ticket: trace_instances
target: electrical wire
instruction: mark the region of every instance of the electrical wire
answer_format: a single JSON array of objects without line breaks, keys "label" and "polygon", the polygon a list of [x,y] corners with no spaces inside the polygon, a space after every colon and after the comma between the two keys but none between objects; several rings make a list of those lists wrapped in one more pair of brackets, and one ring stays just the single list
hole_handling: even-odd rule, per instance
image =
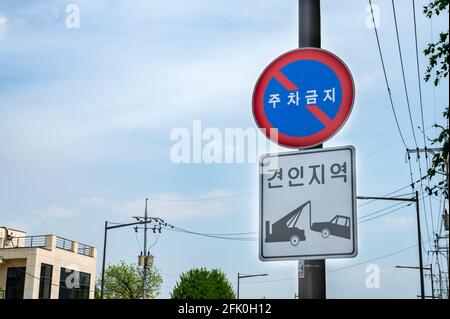
[{"label": "electrical wire", "polygon": [[[413,15],[414,33],[415,43],[416,61],[417,73],[417,77],[419,92],[419,101],[421,117],[422,129],[423,140],[425,151],[425,158],[428,159],[427,146],[425,132],[424,116],[423,107],[423,100],[420,73],[419,52],[418,45],[417,24],[416,17],[415,0],[412,0]],[[427,167],[427,172],[428,170],[428,162],[426,159]]]},{"label": "electrical wire", "polygon": [[390,211],[376,216],[362,221],[357,222],[360,224],[370,221],[392,213],[400,210],[409,206],[411,206],[411,203],[407,204],[406,204],[403,206]]},{"label": "electrical wire", "polygon": [[390,209],[394,207],[396,207],[400,205],[405,204],[404,202],[399,202],[397,203],[382,209],[376,211],[362,216],[358,217],[358,219],[363,219],[370,216],[374,215],[380,212],[382,212],[386,210]]},{"label": "electrical wire", "polygon": [[[352,268],[383,259],[396,255],[400,254],[404,252],[412,249],[417,247],[417,244],[415,244],[393,252],[388,254],[384,255],[371,259],[356,263],[344,267],[328,270],[327,273],[331,273],[340,271]],[[297,277],[286,277],[288,278],[283,278],[270,280],[252,281],[241,282],[243,283],[241,284],[263,283],[270,282],[275,282],[291,280],[296,280],[299,278]]]},{"label": "electrical wire", "polygon": [[361,262],[356,263],[348,266],[343,267],[330,270],[326,273],[331,273],[340,271],[356,267],[365,264],[370,263],[399,254],[417,247],[417,244],[410,246],[393,252],[385,255],[368,260]]},{"label": "electrical wire", "polygon": [[394,1],[395,0],[391,0],[394,19],[396,35],[398,50],[399,55],[400,59],[400,64],[402,72],[403,83],[406,99],[409,116],[410,123],[413,134],[416,149],[418,149],[418,145],[417,140],[414,133],[415,131],[412,116],[410,104],[409,100],[409,96],[406,81],[405,71],[404,67],[403,58],[400,41],[399,34],[397,19],[395,6]]},{"label": "electrical wire", "polygon": [[378,49],[379,54],[382,66],[385,82],[388,93],[389,98],[391,107],[393,113],[397,128],[398,131],[405,149],[407,149],[407,146],[402,132],[399,123],[397,115],[395,109],[392,97],[391,89],[390,88],[388,79],[384,60],[382,52],[381,47],[380,41],[376,25],[372,2],[373,1],[369,0],[369,2],[372,18],[374,28],[375,32]]},{"label": "electrical wire", "polygon": [[[387,197],[392,195],[409,187],[411,187],[411,184],[407,184],[409,185],[407,185],[389,193],[382,196],[383,197]],[[378,199],[372,199],[367,201],[362,204],[359,204],[358,207],[366,206],[367,205],[372,203],[376,201],[378,201]],[[412,183],[412,185],[413,185],[420,182],[420,179],[419,179]],[[427,177],[428,176],[423,176],[421,179],[423,179]]]},{"label": "electrical wire", "polygon": [[196,232],[177,227],[174,226],[173,228],[164,227],[164,228],[172,231],[184,233],[201,236],[211,238],[227,240],[238,241],[255,241],[259,238],[249,237],[239,237],[241,238],[231,237],[213,235],[206,233]]},{"label": "electrical wire", "polygon": [[[362,155],[361,157],[362,159],[370,157],[380,152],[382,152],[399,144],[402,144],[402,142],[400,139],[399,141],[392,143],[370,153]],[[434,125],[428,127],[423,131],[427,131],[434,127]],[[407,140],[408,140],[412,138],[412,135],[410,135],[404,138]],[[416,136],[422,133],[420,132],[415,133]]]},{"label": "electrical wire", "polygon": [[[406,80],[405,71],[401,46],[398,25],[395,5],[394,0],[391,0],[392,7],[394,19],[396,37],[401,69],[402,73],[403,84],[408,112],[411,129],[413,133],[415,146],[417,151],[419,150],[414,127],[409,96]],[[423,209],[424,213],[425,225],[427,237],[430,243],[430,236],[429,229],[428,220],[425,202],[423,200]],[[418,158],[419,172],[420,176],[423,176],[422,171],[420,158],[419,151],[417,154]],[[414,25],[416,30],[415,12],[414,8]],[[423,184],[421,180],[421,189],[423,192]],[[408,160],[410,163],[410,157],[408,152]],[[411,173],[412,171],[411,164],[409,164]],[[416,47],[417,45],[417,34],[416,36]],[[423,109],[422,111],[422,122],[423,120]],[[417,56],[417,65],[418,63],[418,54]],[[420,81],[420,72],[419,74],[419,83]],[[421,89],[420,91],[420,98],[421,96]],[[423,146],[426,147],[426,144]],[[431,251],[431,245],[430,248]]]},{"label": "electrical wire", "polygon": [[206,201],[213,200],[230,198],[242,196],[256,193],[256,191],[249,191],[247,192],[237,193],[228,195],[218,196],[205,197],[201,198],[185,199],[174,199],[154,198],[148,198],[153,201],[170,202],[189,202],[202,201]]}]

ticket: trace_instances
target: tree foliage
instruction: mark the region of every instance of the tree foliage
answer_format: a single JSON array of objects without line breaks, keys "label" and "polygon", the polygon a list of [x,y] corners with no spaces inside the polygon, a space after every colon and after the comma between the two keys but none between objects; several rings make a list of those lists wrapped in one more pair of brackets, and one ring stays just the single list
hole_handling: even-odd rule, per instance
[{"label": "tree foliage", "polygon": [[224,273],[217,269],[213,269],[210,271],[204,268],[196,268],[188,271],[188,272],[181,274],[179,281],[176,284],[171,294],[172,299],[235,299],[235,294],[231,285]]},{"label": "tree foliage", "polygon": [[[122,261],[118,264],[108,266],[105,271],[104,299],[139,299],[142,297],[143,281],[143,268],[135,264],[128,264]],[[158,296],[162,282],[162,278],[157,269],[152,265],[147,266],[147,298],[154,298]],[[101,284],[101,278],[99,278],[97,284],[99,288]]]},{"label": "tree foliage", "polygon": [[[445,31],[440,33],[438,41],[433,43],[429,43],[424,52],[429,59],[429,60],[425,75],[425,80],[428,81],[433,77],[433,83],[437,86],[442,78],[448,77],[449,67],[449,30]],[[432,18],[433,15],[438,15],[444,11],[448,11],[449,0],[436,0],[424,7],[424,13],[428,18]]]},{"label": "tree foliage", "polygon": [[[428,44],[424,51],[429,60],[425,75],[425,81],[432,80],[435,86],[439,85],[441,80],[448,77],[449,67],[449,30],[440,33],[439,38],[436,42]],[[448,165],[449,147],[448,143],[449,137],[449,128],[434,124],[440,130],[439,134],[431,142],[435,145],[442,147],[442,151],[434,153],[432,160],[432,164],[428,171],[429,179],[438,174],[446,176],[446,165]],[[430,19],[434,15],[438,15],[444,11],[448,13],[449,7],[449,0],[434,0],[424,7],[424,14]],[[427,188],[428,193],[437,195],[441,192],[448,200],[448,183],[446,178],[431,188]],[[449,110],[448,104],[443,114],[448,124],[449,116]]]}]

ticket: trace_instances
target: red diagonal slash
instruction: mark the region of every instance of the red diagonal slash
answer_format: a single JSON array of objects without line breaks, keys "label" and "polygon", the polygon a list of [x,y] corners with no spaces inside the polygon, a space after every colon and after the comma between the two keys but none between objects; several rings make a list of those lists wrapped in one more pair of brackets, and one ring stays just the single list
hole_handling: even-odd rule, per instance
[{"label": "red diagonal slash", "polygon": [[[333,122],[318,106],[314,106],[310,105],[312,106],[306,106],[307,109],[326,127],[330,126]],[[292,82],[283,74],[282,74],[279,70],[274,73],[274,77],[285,89],[290,91],[294,90],[298,90],[297,86]]]},{"label": "red diagonal slash", "polygon": [[306,106],[306,107],[322,124],[326,127],[327,127],[333,124],[333,122],[319,107],[314,105]]},{"label": "red diagonal slash", "polygon": [[293,83],[283,74],[282,74],[279,70],[275,72],[274,76],[277,81],[287,90],[291,91],[294,90],[298,90],[297,86]]}]

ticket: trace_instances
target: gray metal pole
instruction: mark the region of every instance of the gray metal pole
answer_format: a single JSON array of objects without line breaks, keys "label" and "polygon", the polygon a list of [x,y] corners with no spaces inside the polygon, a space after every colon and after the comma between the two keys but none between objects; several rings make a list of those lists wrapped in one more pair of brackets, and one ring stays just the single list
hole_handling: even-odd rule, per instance
[{"label": "gray metal pole", "polygon": [[415,192],[416,209],[417,221],[418,241],[419,261],[420,280],[421,294],[421,299],[425,299],[425,295],[424,276],[423,267],[422,246],[421,231],[420,220],[419,199],[418,191]]},{"label": "gray metal pole", "polygon": [[148,231],[147,223],[148,215],[147,206],[148,198],[146,198],[145,205],[145,209],[144,222],[145,220],[144,229],[144,258],[143,277],[143,284],[142,297],[143,299],[147,299],[147,229]]},{"label": "gray metal pole", "polygon": [[[320,0],[299,0],[299,48],[310,47],[321,48],[321,34],[320,11]],[[305,271],[304,278],[298,278],[298,293],[299,299],[326,299],[326,283],[325,260],[305,260]],[[322,144],[320,146],[314,148],[322,148]]]},{"label": "gray metal pole", "polygon": [[101,290],[101,299],[104,299],[104,295],[105,273],[105,265],[106,255],[107,239],[108,223],[109,222],[105,221],[104,236],[103,255],[102,265]]},{"label": "gray metal pole", "polygon": [[237,283],[237,299],[239,299],[239,288],[240,290],[239,283],[240,279],[240,275],[238,272]]},{"label": "gray metal pole", "polygon": [[432,265],[431,263],[429,268],[430,268],[431,283],[432,297],[432,299],[435,299],[434,287],[434,283],[433,270]]},{"label": "gray metal pole", "polygon": [[320,12],[320,0],[299,0],[299,48],[308,47],[312,47],[321,48],[321,35]]}]

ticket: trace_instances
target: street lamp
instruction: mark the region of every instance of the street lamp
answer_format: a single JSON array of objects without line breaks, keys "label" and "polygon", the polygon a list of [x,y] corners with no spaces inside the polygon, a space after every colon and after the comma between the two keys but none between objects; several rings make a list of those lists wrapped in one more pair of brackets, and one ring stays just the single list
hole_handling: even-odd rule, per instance
[{"label": "street lamp", "polygon": [[[429,267],[422,267],[410,266],[396,265],[395,268],[402,269],[419,269],[426,270],[430,271],[431,282],[432,298],[433,299],[435,299],[434,295],[434,291],[433,274],[432,266],[431,263]],[[420,297],[423,299],[426,296],[424,295]]]},{"label": "street lamp", "polygon": [[239,293],[240,283],[240,279],[253,277],[257,277],[268,276],[268,274],[254,274],[250,275],[246,274],[242,274],[238,273],[237,279],[237,299],[239,299]]}]

